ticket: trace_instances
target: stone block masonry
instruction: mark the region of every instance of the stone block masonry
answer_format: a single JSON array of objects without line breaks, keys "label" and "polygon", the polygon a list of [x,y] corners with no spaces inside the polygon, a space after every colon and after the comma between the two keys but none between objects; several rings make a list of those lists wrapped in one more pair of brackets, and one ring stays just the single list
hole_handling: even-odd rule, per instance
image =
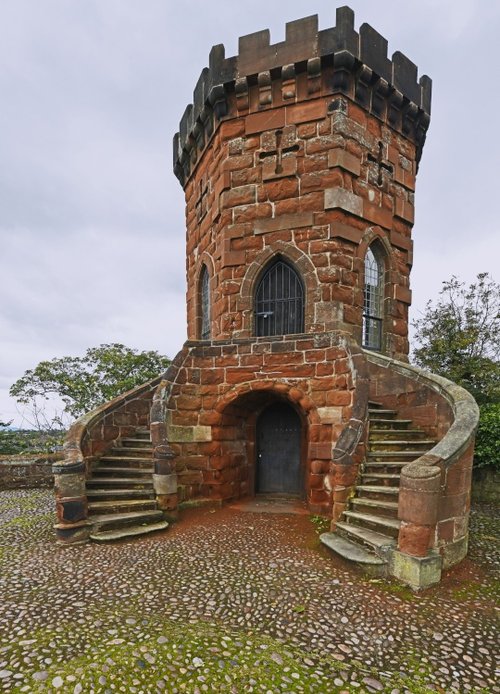
[{"label": "stone block masonry", "polygon": [[49,487],[53,485],[52,463],[64,459],[64,455],[62,452],[53,454],[43,455],[38,454],[32,455],[0,456],[0,489],[34,488]]},{"label": "stone block masonry", "polygon": [[[430,79],[417,80],[416,66],[399,52],[387,58],[387,42],[367,24],[355,32],[352,10],[339,8],[334,28],[318,32],[317,16],[287,24],[285,42],[271,46],[267,31],[240,38],[239,55],[226,59],[223,46],[214,47],[174,140],[174,170],[185,192],[187,235],[187,343],[176,359],[162,397],[167,426],[166,436],[176,458],[180,499],[203,495],[215,499],[230,499],[256,492],[256,425],[259,414],[275,401],[290,403],[301,418],[303,443],[301,456],[303,495],[312,511],[330,512],[334,499],[325,484],[333,449],[345,428],[359,427],[359,420],[351,421],[359,373],[352,358],[364,340],[365,260],[369,248],[375,249],[383,265],[381,350],[393,357],[407,360],[413,213],[415,180],[430,113]],[[304,288],[302,334],[258,337],[256,291],[265,269],[278,260],[294,268]],[[352,450],[354,467],[360,463],[360,450]],[[208,273],[208,291],[201,286]]]},{"label": "stone block masonry", "polygon": [[[211,66],[211,95],[216,76],[235,68],[234,90],[225,83],[219,87],[225,104],[221,117],[210,111],[210,98],[200,112],[200,94],[208,95],[205,76],[195,92],[195,107],[188,119],[183,119],[175,147],[176,171],[185,189],[187,229],[187,295],[188,339],[195,340],[200,336],[200,273],[203,266],[209,268],[211,301],[211,339],[251,338],[255,331],[252,289],[263,266],[274,255],[281,254],[299,268],[308,292],[304,332],[311,333],[340,329],[349,331],[360,344],[363,306],[364,256],[369,245],[378,242],[387,269],[384,293],[384,352],[404,360],[408,353],[408,307],[412,299],[408,280],[413,259],[411,234],[414,218],[415,175],[428,120],[428,80],[417,86],[412,64],[399,53],[392,64],[383,55],[387,48],[380,36],[364,25],[359,35],[346,28],[353,19],[347,7],[338,13],[337,39],[328,42],[321,32],[325,46],[338,47],[339,36],[349,36],[356,44],[347,82],[335,87],[338,75],[345,72],[339,54],[313,53],[315,62],[270,67],[268,71],[242,75],[251,63],[246,36],[241,45],[244,55],[225,61],[226,68]],[[360,59],[371,58],[369,108],[361,97]],[[416,104],[385,83],[387,69],[398,85],[406,85]],[[277,55],[284,55],[289,50],[278,44]],[[368,36],[373,42],[373,50],[368,49]],[[259,33],[250,42],[263,40]],[[375,67],[383,73],[376,80]]]},{"label": "stone block masonry", "polygon": [[254,339],[251,344],[245,340],[219,341],[208,344],[188,342],[167,374],[168,384],[166,391],[168,440],[175,455],[180,501],[200,496],[216,500],[227,500],[253,494],[255,487],[255,427],[258,414],[272,402],[288,402],[298,413],[303,426],[303,455],[301,472],[305,497],[312,512],[329,513],[330,497],[323,484],[324,476],[328,472],[333,443],[351,417],[355,393],[356,375],[350,367],[351,355],[348,336],[333,332],[319,336],[307,335]]}]

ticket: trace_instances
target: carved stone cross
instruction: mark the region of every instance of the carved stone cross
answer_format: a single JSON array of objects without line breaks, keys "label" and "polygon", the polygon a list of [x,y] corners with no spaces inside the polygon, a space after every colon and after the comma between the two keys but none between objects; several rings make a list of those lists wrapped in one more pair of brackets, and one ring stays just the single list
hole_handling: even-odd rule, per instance
[{"label": "carved stone cross", "polygon": [[280,129],[275,131],[276,141],[276,148],[272,150],[261,152],[259,156],[261,160],[271,156],[276,156],[276,163],[274,173],[279,174],[283,173],[283,154],[296,151],[299,149],[299,145],[295,144],[287,147],[282,147],[282,142],[283,130]]},{"label": "carved stone cross", "polygon": [[383,183],[383,170],[385,170],[392,175],[393,171],[393,165],[383,159],[383,143],[379,141],[378,146],[378,151],[377,156],[371,155],[373,154],[368,154],[368,159],[369,161],[377,164],[378,168],[378,172],[377,185],[381,186]]}]

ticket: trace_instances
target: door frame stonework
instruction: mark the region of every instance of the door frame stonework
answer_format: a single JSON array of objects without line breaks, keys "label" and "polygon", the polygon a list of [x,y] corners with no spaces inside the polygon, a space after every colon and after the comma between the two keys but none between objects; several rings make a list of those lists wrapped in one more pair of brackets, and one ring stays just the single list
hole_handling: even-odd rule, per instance
[{"label": "door frame stonework", "polygon": [[[300,498],[308,499],[309,489],[308,440],[309,425],[318,418],[315,410],[304,411],[298,401],[304,397],[303,392],[292,386],[280,383],[271,388],[272,384],[266,383],[267,387],[254,388],[250,389],[244,384],[234,389],[230,395],[226,394],[222,401],[218,403],[216,410],[222,414],[228,414],[232,418],[233,412],[237,410],[242,418],[241,438],[244,443],[248,478],[247,491],[247,496],[256,496],[257,444],[257,421],[262,412],[272,404],[281,402],[286,404],[292,408],[299,418],[301,426],[300,461],[301,474],[300,472],[301,481]],[[296,402],[288,393],[291,389],[297,399]]]}]

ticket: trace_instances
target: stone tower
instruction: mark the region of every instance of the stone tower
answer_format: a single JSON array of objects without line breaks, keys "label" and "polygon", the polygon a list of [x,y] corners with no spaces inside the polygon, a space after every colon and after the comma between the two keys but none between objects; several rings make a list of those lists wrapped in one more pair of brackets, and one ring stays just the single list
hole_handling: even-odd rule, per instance
[{"label": "stone tower", "polygon": [[[352,415],[360,374],[355,362],[362,359],[360,346],[401,359],[407,359],[415,179],[430,118],[431,80],[425,76],[417,79],[417,67],[399,51],[387,58],[387,41],[366,23],[356,33],[353,12],[347,6],[337,10],[336,26],[319,32],[317,15],[286,24],[286,41],[271,45],[268,30],[241,37],[238,56],[226,58],[223,45],[215,46],[195,88],[193,104],[187,107],[174,140],[174,171],[185,191],[187,230],[187,313],[188,341],[177,359],[167,401],[168,439],[176,454],[182,496],[202,495],[225,500],[257,491],[287,491],[304,496],[313,511],[326,511],[332,502],[323,484],[336,440]],[[277,470],[266,469],[270,436],[275,442],[278,430],[295,441],[282,451],[287,460],[276,463]]]},{"label": "stone tower", "polygon": [[479,412],[471,396],[459,386],[407,364],[415,178],[429,122],[431,81],[425,76],[417,80],[417,67],[398,51],[388,60],[386,40],[366,23],[356,33],[351,9],[338,8],[335,27],[319,32],[316,15],[287,24],[284,42],[271,45],[267,30],[240,38],[239,55],[226,59],[223,46],[214,46],[174,140],[174,170],[185,192],[187,228],[187,341],[165,374],[105,404],[78,420],[68,433],[64,463],[54,465],[59,540],[68,543],[109,540],[164,529],[179,507],[190,500],[220,502],[260,493],[293,495],[304,500],[312,512],[331,515],[331,531],[320,536],[324,545],[378,575],[392,575],[419,589],[437,582],[442,572],[466,555],[474,438]]}]

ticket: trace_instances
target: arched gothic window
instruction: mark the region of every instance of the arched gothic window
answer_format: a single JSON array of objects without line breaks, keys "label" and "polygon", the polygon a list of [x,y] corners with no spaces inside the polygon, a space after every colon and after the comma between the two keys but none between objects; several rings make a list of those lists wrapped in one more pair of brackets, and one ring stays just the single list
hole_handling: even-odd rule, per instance
[{"label": "arched gothic window", "polygon": [[203,265],[200,275],[199,285],[200,289],[200,298],[199,296],[201,310],[200,333],[200,339],[205,340],[210,339],[211,334],[210,325],[210,277],[206,265]]},{"label": "arched gothic window", "polygon": [[381,352],[382,346],[383,310],[384,302],[384,264],[382,260],[373,249],[369,246],[365,258],[364,293],[363,324],[362,342],[364,347]]},{"label": "arched gothic window", "polygon": [[271,262],[259,281],[255,296],[255,335],[260,336],[280,335],[304,332],[304,289],[300,276],[289,264],[278,258]]}]

